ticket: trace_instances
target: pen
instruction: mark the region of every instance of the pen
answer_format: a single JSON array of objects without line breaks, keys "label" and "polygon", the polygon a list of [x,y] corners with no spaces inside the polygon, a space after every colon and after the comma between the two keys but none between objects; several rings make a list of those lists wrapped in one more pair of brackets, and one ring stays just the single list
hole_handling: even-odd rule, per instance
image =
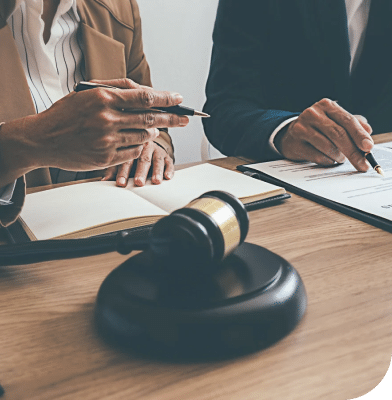
[{"label": "pen", "polygon": [[370,153],[365,153],[365,157],[370,164],[373,169],[379,174],[383,176],[385,176],[383,171],[381,167],[377,162],[374,157],[372,153],[368,152]]},{"label": "pen", "polygon": [[[211,116],[203,112],[197,111],[191,108],[185,106],[179,105],[169,107],[155,107],[151,109],[155,110],[168,113],[172,113],[178,115],[195,116],[199,116],[203,118],[207,118]],[[117,89],[122,89],[120,88],[103,84],[97,84],[89,82],[82,81],[74,85],[74,92],[78,92],[94,88],[102,87],[106,88]]]},{"label": "pen", "polygon": [[[380,165],[378,164],[373,155],[371,152],[365,153],[365,152],[363,153],[365,157],[370,164],[373,169],[379,174],[383,176],[385,176],[383,171]],[[337,100],[333,101],[338,104],[338,102]]]}]

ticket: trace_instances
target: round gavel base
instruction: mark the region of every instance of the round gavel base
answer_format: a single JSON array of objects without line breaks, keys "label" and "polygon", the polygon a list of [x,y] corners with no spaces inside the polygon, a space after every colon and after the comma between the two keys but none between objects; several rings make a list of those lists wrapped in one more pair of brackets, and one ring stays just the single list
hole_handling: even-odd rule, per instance
[{"label": "round gavel base", "polygon": [[113,344],[141,353],[171,357],[224,358],[246,353],[267,347],[282,338],[293,330],[305,313],[307,301],[304,285],[298,273],[286,260],[262,247],[245,242],[231,255],[218,265],[209,266],[210,273],[200,272],[206,270],[205,265],[200,267],[199,272],[185,272],[196,268],[183,265],[177,274],[152,260],[148,252],[141,253],[131,258],[111,272],[101,285],[97,298],[95,313],[97,327],[100,333]]}]

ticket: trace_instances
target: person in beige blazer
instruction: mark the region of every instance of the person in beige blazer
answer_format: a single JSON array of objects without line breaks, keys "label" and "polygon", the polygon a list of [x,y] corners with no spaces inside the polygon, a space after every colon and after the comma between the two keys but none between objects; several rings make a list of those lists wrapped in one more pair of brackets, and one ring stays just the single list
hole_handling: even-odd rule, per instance
[{"label": "person in beige blazer", "polygon": [[[100,170],[105,179],[125,176],[127,181],[131,163],[140,157],[138,168],[142,185],[149,169],[153,168],[153,178],[157,184],[164,178],[169,179],[173,173],[173,146],[166,128],[186,125],[189,118],[170,114],[149,112],[149,108],[175,105],[181,103],[182,98],[178,93],[160,92],[151,89],[150,70],[143,51],[140,16],[136,0],[77,0],[77,9],[80,20],[78,27],[83,51],[86,79],[99,81],[128,90],[108,89],[95,89],[78,93],[72,92],[51,106],[47,111],[37,114],[12,33],[7,24],[7,19],[13,11],[18,0],[0,1],[0,188],[17,180],[14,190],[11,205],[0,206],[0,225],[7,226],[15,220],[22,209],[26,187],[52,184],[48,166],[75,171],[85,171]],[[44,37],[50,30],[51,20],[60,0],[44,0],[44,12],[42,18],[45,23]],[[152,163],[154,153],[158,154]]]}]

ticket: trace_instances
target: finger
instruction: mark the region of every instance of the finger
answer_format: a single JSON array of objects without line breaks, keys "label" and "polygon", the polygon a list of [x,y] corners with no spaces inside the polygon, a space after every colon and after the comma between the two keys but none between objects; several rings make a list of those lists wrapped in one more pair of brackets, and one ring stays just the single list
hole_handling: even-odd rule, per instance
[{"label": "finger", "polygon": [[144,143],[152,141],[158,137],[160,132],[156,127],[151,129],[140,129],[124,130],[119,132],[117,136],[117,148],[124,147],[139,145],[143,145]]},{"label": "finger", "polygon": [[173,114],[152,111],[148,112],[140,111],[140,110],[133,112],[126,110],[120,115],[116,114],[116,124],[118,128],[123,130],[128,129],[142,129],[159,128],[182,127],[186,126],[189,122],[189,118],[186,116],[181,116]]},{"label": "finger", "polygon": [[168,155],[167,155],[165,159],[165,167],[164,178],[167,180],[169,180],[173,178],[174,174],[174,163],[172,158]]},{"label": "finger", "polygon": [[[331,131],[333,142],[340,141],[342,148],[349,147],[349,139],[354,143],[356,147],[364,152],[369,152],[372,150],[374,143],[370,135],[363,127],[356,117],[348,112],[335,102],[330,103],[327,101],[321,104],[325,111],[326,115],[334,121],[337,125],[344,129],[334,129]],[[347,157],[351,161],[348,155],[347,153]]]},{"label": "finger", "polygon": [[117,186],[124,187],[127,185],[129,177],[130,172],[133,164],[133,160],[131,160],[126,162],[119,166],[118,165],[118,170],[116,178],[116,182]]},{"label": "finger", "polygon": [[142,145],[138,146],[135,146],[127,148],[123,148],[117,149],[117,150],[110,163],[112,165],[119,165],[129,161],[137,159],[141,154],[143,147]]},{"label": "finger", "polygon": [[126,90],[120,89],[112,91],[114,96],[114,103],[117,108],[122,109],[148,109],[156,107],[168,107],[178,105],[183,101],[183,97],[179,93],[175,93],[166,91],[157,91],[150,88],[138,88],[133,90]]},{"label": "finger", "polygon": [[137,161],[137,165],[134,180],[135,186],[143,186],[145,185],[149,170],[150,170],[154,148],[153,141],[145,144],[142,151],[140,156]]},{"label": "finger", "polygon": [[[364,172],[368,170],[368,165],[364,156],[364,154],[355,143],[353,139],[343,126],[336,122],[337,118],[337,112],[331,110],[338,106],[346,114],[346,123],[349,119],[355,120],[360,132],[364,133],[369,140],[373,142],[369,134],[364,129],[355,117],[348,113],[334,102],[328,101],[332,103],[331,107],[326,111],[326,110],[325,99],[304,112],[312,127],[327,137],[358,171],[362,171]],[[330,117],[333,113],[334,118]]]},{"label": "finger", "polygon": [[[296,130],[298,138],[303,140],[308,143],[314,148],[326,156],[331,160],[338,163],[343,163],[346,158],[332,142],[323,134],[316,129],[311,126],[305,127],[299,122],[296,126]],[[328,119],[324,117],[327,121],[323,121],[325,125],[328,121]]]},{"label": "finger", "polygon": [[372,128],[369,124],[367,120],[364,116],[360,115],[354,115],[358,120],[362,126],[369,134],[370,136],[373,132]]},{"label": "finger", "polygon": [[153,154],[153,163],[152,165],[153,169],[152,174],[152,178],[151,180],[153,184],[159,184],[163,181],[165,168],[165,160],[167,156],[167,152],[158,146],[159,145],[153,144],[157,147],[155,147],[155,151]]},{"label": "finger", "polygon": [[114,180],[115,177],[117,172],[117,166],[113,166],[108,168],[107,168],[102,179],[102,181],[105,181]]},{"label": "finger", "polygon": [[335,164],[335,161],[331,159],[323,153],[318,150],[308,143],[302,143],[296,152],[296,157],[290,158],[294,161],[306,161],[313,162],[319,165],[327,166],[331,166]]}]

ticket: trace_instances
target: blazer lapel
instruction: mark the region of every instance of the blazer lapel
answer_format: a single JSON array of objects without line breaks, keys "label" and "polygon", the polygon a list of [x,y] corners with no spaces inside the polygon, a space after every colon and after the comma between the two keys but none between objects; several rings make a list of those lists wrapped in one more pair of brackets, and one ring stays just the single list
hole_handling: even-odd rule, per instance
[{"label": "blazer lapel", "polygon": [[80,28],[82,37],[86,79],[105,79],[126,78],[126,69],[124,48],[123,44],[111,38],[106,36],[83,23]]},{"label": "blazer lapel", "polygon": [[[89,1],[89,7],[86,6],[86,0],[77,0],[77,6],[80,19],[80,34],[82,39],[86,79],[105,79],[126,78],[126,61],[124,48],[124,44],[110,37],[110,29],[112,21],[112,7],[117,4],[105,0],[95,1]],[[128,32],[132,35],[132,29]],[[100,32],[108,32],[105,34]]]}]

